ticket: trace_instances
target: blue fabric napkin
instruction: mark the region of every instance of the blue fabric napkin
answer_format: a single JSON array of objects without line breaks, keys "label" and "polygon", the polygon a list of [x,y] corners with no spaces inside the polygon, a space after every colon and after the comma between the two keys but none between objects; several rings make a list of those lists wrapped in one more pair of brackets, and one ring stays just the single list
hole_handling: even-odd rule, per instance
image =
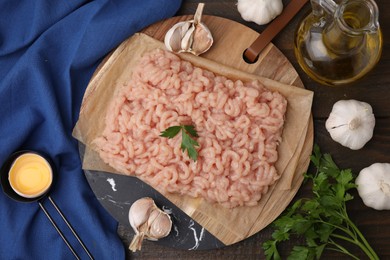
[{"label": "blue fabric napkin", "polygon": [[[81,168],[77,141],[70,135],[77,120],[82,98],[87,85],[94,71],[102,58],[129,36],[154,22],[174,15],[181,4],[181,0],[132,0],[60,1],[44,0],[24,1],[2,0],[0,4],[0,165],[14,150],[29,149],[44,152],[50,156],[58,170],[58,178],[51,192],[51,196],[64,213],[92,254],[97,259],[124,259],[124,247],[116,233],[117,224],[98,202],[88,184]],[[0,259],[73,259],[72,254],[39,207],[37,203],[25,203],[15,202],[0,191]],[[70,232],[46,200],[44,204],[49,210],[72,245],[83,259],[87,257]]]}]

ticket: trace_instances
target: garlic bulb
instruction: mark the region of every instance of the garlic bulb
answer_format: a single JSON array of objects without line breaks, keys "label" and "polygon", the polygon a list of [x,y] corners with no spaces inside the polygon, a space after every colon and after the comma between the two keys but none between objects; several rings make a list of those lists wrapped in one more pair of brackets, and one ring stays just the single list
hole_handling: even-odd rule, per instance
[{"label": "garlic bulb", "polygon": [[281,0],[238,0],[237,8],[243,19],[250,22],[254,22],[260,25],[267,24],[282,12],[283,8],[283,4]]},{"label": "garlic bulb", "polygon": [[390,163],[375,163],[370,166],[361,170],[358,176],[355,181],[359,195],[362,199],[365,205],[373,208],[377,210],[390,210]]},{"label": "garlic bulb", "polygon": [[138,200],[134,202],[130,208],[129,213],[129,221],[131,226],[136,233],[129,247],[130,250],[134,252],[141,249],[142,245],[142,242],[144,238],[155,241],[161,238],[168,236],[171,230],[172,226],[172,222],[170,216],[165,212],[159,209],[151,198],[147,197]]},{"label": "garlic bulb", "polygon": [[333,108],[325,125],[333,140],[340,143],[342,145],[348,147],[353,150],[357,150],[363,147],[372,137],[375,124],[375,118],[371,107],[368,103],[355,100],[340,100],[333,105]]},{"label": "garlic bulb", "polygon": [[204,3],[200,3],[198,6],[193,20],[180,22],[174,25],[166,34],[164,39],[165,47],[170,51],[181,53],[179,52],[187,52],[191,53],[195,55],[199,55],[209,50],[213,43],[213,38],[211,32],[205,24],[201,22],[201,18],[204,6]]}]

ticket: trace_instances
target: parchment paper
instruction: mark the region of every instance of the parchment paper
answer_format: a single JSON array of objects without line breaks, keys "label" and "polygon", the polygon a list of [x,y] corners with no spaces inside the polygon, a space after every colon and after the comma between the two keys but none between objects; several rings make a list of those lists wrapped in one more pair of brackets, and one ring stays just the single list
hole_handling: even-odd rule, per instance
[{"label": "parchment paper", "polygon": [[[239,79],[243,81],[258,80],[268,88],[272,90],[278,91],[286,97],[288,101],[286,119],[282,136],[282,141],[278,148],[279,158],[275,168],[283,175],[278,181],[260,201],[259,205],[252,207],[239,207],[232,209],[227,209],[217,204],[211,204],[200,198],[196,199],[186,196],[171,194],[165,194],[166,197],[225,244],[231,244],[241,240],[255,233],[268,224],[283,211],[278,204],[278,200],[283,200],[284,194],[294,187],[294,195],[301,182],[297,183],[298,187],[294,186],[294,175],[306,135],[310,119],[313,93],[307,90],[282,84],[276,81],[239,71],[203,58],[194,56],[190,54],[180,54],[179,56],[195,65],[232,79]],[[92,141],[101,134],[105,126],[104,118],[110,101],[122,84],[131,78],[132,70],[144,53],[157,48],[165,48],[162,43],[142,33],[133,36],[119,46],[103,64],[95,74],[88,87],[84,97],[78,121],[73,131],[73,136],[86,145],[86,150],[83,163],[83,169],[104,171],[121,174],[104,163],[93,149]]]}]

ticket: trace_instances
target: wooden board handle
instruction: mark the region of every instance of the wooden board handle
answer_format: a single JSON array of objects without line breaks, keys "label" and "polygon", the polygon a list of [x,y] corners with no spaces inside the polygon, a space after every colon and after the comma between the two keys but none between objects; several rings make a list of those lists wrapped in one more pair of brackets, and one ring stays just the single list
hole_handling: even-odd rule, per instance
[{"label": "wooden board handle", "polygon": [[246,49],[244,53],[244,57],[248,62],[252,63],[256,62],[258,57],[261,52],[272,40],[287,24],[309,0],[292,0],[285,8],[281,14],[273,20],[259,36],[252,44],[249,48]]}]

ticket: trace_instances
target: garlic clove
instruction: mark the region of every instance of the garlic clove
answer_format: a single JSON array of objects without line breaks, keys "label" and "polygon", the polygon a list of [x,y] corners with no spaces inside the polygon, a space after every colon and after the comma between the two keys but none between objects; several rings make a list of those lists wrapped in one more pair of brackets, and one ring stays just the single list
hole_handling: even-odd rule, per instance
[{"label": "garlic clove", "polygon": [[197,8],[193,21],[195,29],[193,33],[193,42],[191,45],[191,49],[188,51],[197,56],[205,52],[210,49],[213,43],[213,38],[211,32],[207,26],[203,23],[201,21],[204,7],[204,3],[200,3]]},{"label": "garlic clove", "polygon": [[182,39],[192,24],[191,22],[185,21],[184,22],[180,22],[176,24],[167,32],[165,36],[164,41],[166,47],[169,51],[178,52],[181,50],[181,43]]},{"label": "garlic clove", "polygon": [[143,239],[146,238],[150,240],[157,240],[161,238],[166,237],[170,233],[172,226],[172,222],[169,214],[163,211],[157,207],[153,199],[146,197],[138,200],[131,205],[129,212],[129,222],[133,229],[136,234],[133,239],[129,246],[129,249],[134,252],[141,249]]},{"label": "garlic clove", "polygon": [[194,32],[194,37],[192,38],[197,39],[193,41],[192,47],[190,52],[197,56],[209,50],[213,44],[213,38],[211,33],[209,29],[202,23],[199,23]]},{"label": "garlic clove", "polygon": [[154,199],[148,198],[150,197],[146,197],[138,200],[134,202],[130,208],[129,213],[129,221],[131,226],[136,233],[139,233],[139,230],[142,225],[147,222],[151,211],[152,211],[155,204],[153,200]]},{"label": "garlic clove", "polygon": [[187,52],[191,53],[195,55],[199,55],[209,50],[213,43],[213,38],[211,32],[205,24],[201,22],[202,12],[203,14],[204,3],[200,3],[198,6],[193,20],[178,23],[173,26],[166,34],[164,40],[165,45],[168,50],[179,53],[183,52]]},{"label": "garlic clove", "polygon": [[149,226],[148,239],[153,240],[157,240],[165,237],[170,233],[172,226],[172,222],[170,216],[166,212],[162,211],[159,209],[152,211],[149,218],[148,223]]},{"label": "garlic clove", "polygon": [[194,36],[195,26],[192,24],[188,30],[186,32],[183,37],[181,41],[181,49],[178,51],[181,52],[187,52],[190,50],[194,40]]}]

